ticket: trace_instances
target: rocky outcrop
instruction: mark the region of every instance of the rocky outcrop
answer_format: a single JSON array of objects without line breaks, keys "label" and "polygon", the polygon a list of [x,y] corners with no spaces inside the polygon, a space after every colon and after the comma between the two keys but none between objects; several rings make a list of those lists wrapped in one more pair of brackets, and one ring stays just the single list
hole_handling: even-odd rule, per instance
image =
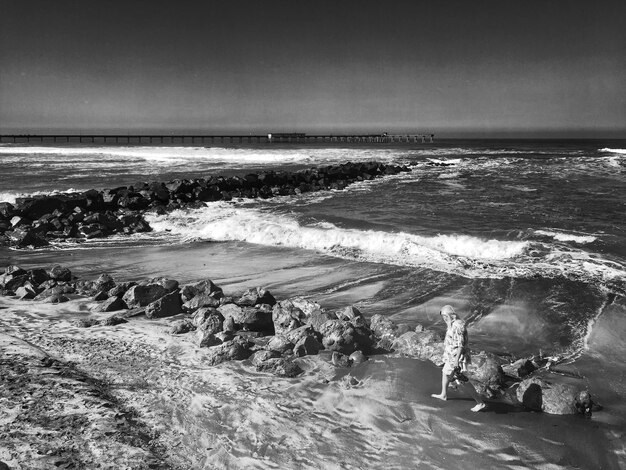
[{"label": "rocky outcrop", "polygon": [[503,372],[500,363],[500,361],[496,355],[482,351],[480,353],[472,355],[471,361],[467,368],[467,375],[474,383],[474,385],[478,392],[490,396],[503,385]]},{"label": "rocky outcrop", "polygon": [[577,400],[580,394],[581,390],[571,385],[555,383],[550,382],[542,378],[537,377],[534,377],[523,380],[519,385],[516,392],[517,398],[527,409],[535,411],[541,411],[552,414],[575,414],[581,411],[577,404]]},{"label": "rocky outcrop", "polygon": [[[236,198],[266,198],[332,189],[342,189],[352,183],[412,170],[406,167],[374,162],[347,162],[340,165],[325,166],[292,172],[278,171],[265,171],[240,177],[211,176],[202,179],[176,180],[165,182],[142,182],[132,186],[101,190],[17,198],[15,204],[0,203],[0,243],[20,248],[44,246],[52,240],[65,239],[89,239],[105,237],[115,234],[130,234],[150,231],[151,227],[144,218],[146,210],[154,210],[161,213],[183,207],[193,207],[206,201],[229,200]],[[252,299],[246,297],[243,301],[247,307]],[[183,303],[188,300],[183,291]],[[264,300],[260,303],[273,304]]]},{"label": "rocky outcrop", "polygon": [[162,297],[169,292],[159,284],[149,284],[147,285],[136,285],[130,288],[123,296],[123,300],[125,301],[129,308],[146,306]]},{"label": "rocky outcrop", "polygon": [[322,336],[322,343],[326,349],[339,352],[345,354],[350,354],[357,350],[371,350],[374,344],[374,339],[370,330],[366,328],[355,327],[352,323],[344,320],[329,320],[320,327],[320,332]]},{"label": "rocky outcrop", "polygon": [[156,300],[150,303],[146,306],[145,313],[148,318],[162,318],[175,315],[181,312],[182,308],[180,295],[178,290],[168,293]]},{"label": "rocky outcrop", "polygon": [[253,353],[250,348],[251,344],[245,340],[238,337],[234,339],[212,347],[209,347],[207,351],[207,357],[206,361],[208,365],[216,365],[226,361],[235,360],[243,360],[249,358]]},{"label": "rocky outcrop", "polygon": [[443,339],[439,333],[431,330],[421,331],[422,332],[410,331],[401,335],[392,342],[392,347],[395,352],[407,356],[423,360],[430,360],[437,364],[443,364]]}]

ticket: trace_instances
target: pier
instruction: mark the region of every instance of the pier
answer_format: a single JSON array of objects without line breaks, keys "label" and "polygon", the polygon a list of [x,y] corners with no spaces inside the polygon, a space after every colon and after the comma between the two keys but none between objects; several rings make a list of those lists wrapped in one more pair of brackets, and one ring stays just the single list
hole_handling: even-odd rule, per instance
[{"label": "pier", "polygon": [[138,145],[145,144],[149,145],[160,144],[182,144],[186,145],[223,144],[287,144],[296,143],[300,144],[321,143],[434,143],[434,134],[327,134],[313,135],[302,133],[267,133],[269,134],[251,135],[149,135],[69,134],[12,134],[0,135],[0,143],[77,143]]}]

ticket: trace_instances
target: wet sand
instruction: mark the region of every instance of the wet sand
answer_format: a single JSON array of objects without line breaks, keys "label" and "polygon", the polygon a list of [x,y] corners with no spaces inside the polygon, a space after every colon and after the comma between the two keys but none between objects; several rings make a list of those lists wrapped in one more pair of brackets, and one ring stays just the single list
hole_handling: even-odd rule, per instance
[{"label": "wet sand", "polygon": [[[426,468],[465,469],[469,468],[618,469],[626,465],[623,422],[602,419],[606,412],[597,413],[591,421],[575,416],[554,416],[527,412],[507,401],[490,401],[486,411],[471,413],[472,400],[453,391],[445,404],[429,397],[440,385],[440,371],[433,363],[398,357],[376,356],[354,369],[334,369],[327,354],[297,359],[306,373],[292,380],[258,372],[246,360],[208,368],[203,363],[206,353],[193,344],[191,335],[170,336],[167,326],[178,317],[160,320],[133,318],[127,323],[112,327],[76,328],[72,322],[78,318],[106,316],[88,312],[89,302],[80,299],[56,306],[0,299],[0,324],[4,333],[1,345],[3,359],[8,357],[7,345],[16,338],[28,341],[41,352],[62,362],[71,361],[77,371],[105,384],[109,393],[127,409],[133,409],[145,430],[154,437],[153,448],[161,450],[162,461],[154,460],[154,468],[257,469],[285,468],[304,469]],[[50,468],[22,461],[31,442],[25,435],[19,451],[0,444],[0,458],[13,468]],[[99,468],[113,468],[115,449],[94,449],[86,442],[78,451],[90,455],[98,451]],[[67,410],[67,414],[93,413],[88,409]]]}]

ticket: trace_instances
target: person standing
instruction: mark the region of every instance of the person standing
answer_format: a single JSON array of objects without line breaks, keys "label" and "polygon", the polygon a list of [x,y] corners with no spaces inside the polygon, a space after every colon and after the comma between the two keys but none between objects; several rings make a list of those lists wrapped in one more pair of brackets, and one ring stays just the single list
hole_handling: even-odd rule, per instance
[{"label": "person standing", "polygon": [[471,360],[468,343],[468,336],[465,322],[459,319],[453,307],[449,305],[446,305],[441,309],[440,314],[447,326],[447,329],[444,342],[444,365],[442,371],[442,388],[441,393],[430,395],[433,397],[445,401],[447,400],[447,389],[451,382],[455,381],[465,389],[475,400],[476,404],[470,411],[477,412],[483,410],[486,406],[485,402],[472,385],[463,374],[467,370],[467,366]]}]

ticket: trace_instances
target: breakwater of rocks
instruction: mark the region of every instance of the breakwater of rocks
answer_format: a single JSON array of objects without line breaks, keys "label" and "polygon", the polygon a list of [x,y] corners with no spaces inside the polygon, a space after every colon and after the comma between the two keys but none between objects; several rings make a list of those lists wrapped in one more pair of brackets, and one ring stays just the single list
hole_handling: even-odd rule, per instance
[{"label": "breakwater of rocks", "polygon": [[128,234],[151,231],[151,227],[142,215],[147,211],[154,210],[161,213],[180,208],[197,206],[210,201],[228,201],[234,198],[267,198],[326,190],[340,190],[355,182],[411,171],[408,167],[371,161],[318,167],[291,172],[283,171],[266,171],[240,176],[211,176],[200,179],[181,179],[165,182],[140,182],[131,186],[110,189],[17,198],[15,204],[0,201],[0,245],[10,246],[18,248],[47,246],[51,240],[100,238],[115,234]]},{"label": "breakwater of rocks", "polygon": [[[191,335],[197,347],[207,349],[207,365],[212,366],[231,360],[248,360],[260,372],[270,373],[283,377],[296,377],[303,372],[297,361],[299,357],[327,352],[329,360],[338,368],[355,366],[367,360],[370,355],[392,353],[443,364],[443,338],[437,331],[395,323],[383,315],[375,314],[368,320],[354,305],[332,311],[322,308],[319,303],[300,297],[278,300],[266,289],[258,287],[236,295],[228,295],[218,286],[208,279],[184,285],[173,279],[161,277],[138,281],[117,282],[106,272],[94,280],[79,280],[68,268],[56,265],[49,269],[41,268],[26,270],[16,266],[8,266],[0,277],[0,295],[41,303],[61,303],[80,298],[96,302],[88,314],[77,313],[76,326],[85,328],[121,325],[140,316],[155,320],[176,316],[176,321],[170,323],[170,334],[175,335]],[[482,351],[473,353],[468,375],[479,392],[489,398],[506,397],[529,409],[557,414],[586,413],[589,417],[594,406],[588,391],[569,385],[549,382],[541,373],[549,370],[555,359],[537,356],[508,363],[495,355]]]}]

